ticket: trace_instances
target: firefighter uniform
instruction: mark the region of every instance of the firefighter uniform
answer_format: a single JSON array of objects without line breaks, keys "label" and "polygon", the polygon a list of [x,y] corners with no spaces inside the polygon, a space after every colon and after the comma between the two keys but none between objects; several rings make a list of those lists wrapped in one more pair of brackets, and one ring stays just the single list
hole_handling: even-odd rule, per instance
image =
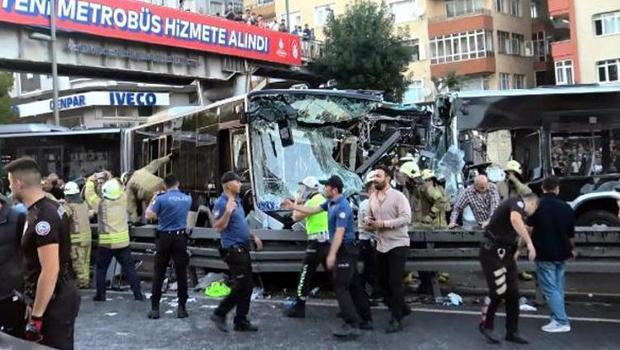
[{"label": "firefighter uniform", "polygon": [[81,199],[78,185],[73,182],[68,182],[65,186],[64,190],[65,198],[63,205],[71,221],[70,231],[71,235],[71,255],[73,267],[76,274],[78,288],[90,288],[90,261],[92,241],[92,237],[89,218],[89,209],[87,204]]},{"label": "firefighter uniform", "polygon": [[38,255],[38,248],[51,244],[58,244],[59,250],[59,272],[54,293],[42,317],[40,326],[42,338],[41,344],[60,349],[73,349],[74,324],[79,310],[80,298],[76,287],[75,287],[71,262],[71,250],[70,223],[63,207],[56,202],[44,197],[33,204],[29,207],[26,225],[21,242],[22,250],[24,255],[25,291],[26,297],[31,300],[35,299],[38,281],[42,268]]},{"label": "firefighter uniform", "polygon": [[170,161],[171,155],[153,160],[146,166],[134,172],[127,182],[126,186],[127,204],[131,222],[140,222],[140,217],[139,212],[149,204],[155,194],[165,190],[165,187],[163,179],[155,175],[159,168]]},{"label": "firefighter uniform", "polygon": [[498,192],[502,201],[511,198],[523,196],[530,194],[532,191],[527,185],[522,183],[520,179],[522,175],[522,170],[521,165],[517,161],[511,160],[507,164],[504,170],[507,173],[513,172],[515,175],[512,179],[506,178],[506,179],[497,183]]},{"label": "firefighter uniform", "polygon": [[420,189],[420,184],[421,174],[418,165],[412,161],[408,161],[401,166],[399,172],[405,176],[406,180],[402,191],[409,203],[411,208],[411,212],[412,222],[414,225],[422,222],[423,215],[422,214],[422,203]]},{"label": "firefighter uniform", "polygon": [[451,207],[449,199],[443,187],[436,182],[436,176],[432,171],[425,169],[422,173],[422,178],[426,183],[420,187],[420,192],[423,204],[422,223],[436,227],[447,227],[447,214],[450,210]]},{"label": "firefighter uniform", "polygon": [[121,184],[117,179],[110,179],[102,187],[102,196],[99,201],[98,212],[98,244],[96,264],[96,294],[94,298],[95,301],[105,301],[105,293],[106,273],[113,256],[121,264],[123,272],[127,277],[136,300],[144,300],[140,287],[140,282],[136,273],[129,245],[129,231],[127,217],[127,206],[126,197]]},{"label": "firefighter uniform", "polygon": [[[305,225],[308,241],[297,289],[296,301],[292,307],[286,311],[286,316],[291,317],[305,317],[305,302],[308,296],[317,267],[322,264],[326,271],[326,259],[329,252],[329,239],[327,215],[326,211],[307,216],[305,220]],[[323,204],[326,200],[323,195],[317,192],[318,182],[314,179],[315,185],[307,186],[313,188],[313,192],[307,197],[309,198],[304,205],[308,207],[317,207]]]}]

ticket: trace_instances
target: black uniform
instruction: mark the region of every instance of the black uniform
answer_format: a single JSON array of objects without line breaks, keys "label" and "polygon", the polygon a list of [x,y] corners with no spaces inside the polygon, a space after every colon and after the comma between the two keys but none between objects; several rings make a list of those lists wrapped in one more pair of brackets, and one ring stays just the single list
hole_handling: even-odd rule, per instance
[{"label": "black uniform", "polygon": [[29,207],[26,225],[21,243],[24,258],[25,292],[26,296],[34,300],[36,294],[37,282],[42,269],[38,256],[38,248],[51,244],[59,244],[59,274],[54,293],[42,318],[42,344],[60,349],[73,349],[74,324],[79,310],[80,298],[74,283],[74,276],[71,264],[69,218],[65,213],[64,208],[54,201],[44,197]]},{"label": "black uniform", "polygon": [[25,304],[19,300],[14,300],[14,291],[23,292],[23,275],[21,267],[22,256],[19,247],[25,221],[25,215],[17,212],[8,202],[4,197],[0,196],[0,202],[3,206],[0,210],[0,276],[2,276],[2,281],[0,284],[0,331],[10,334],[17,337],[22,337],[25,325],[24,315],[25,309]]},{"label": "black uniform", "polygon": [[512,225],[510,218],[512,212],[516,212],[525,217],[525,203],[519,198],[509,198],[498,207],[492,216],[485,232],[485,239],[482,243],[480,251],[480,260],[489,288],[490,303],[482,315],[482,325],[487,329],[493,329],[495,313],[503,298],[506,303],[506,328],[508,334],[515,334],[518,330],[519,306],[518,275],[516,262],[514,256],[518,247],[518,235]]}]

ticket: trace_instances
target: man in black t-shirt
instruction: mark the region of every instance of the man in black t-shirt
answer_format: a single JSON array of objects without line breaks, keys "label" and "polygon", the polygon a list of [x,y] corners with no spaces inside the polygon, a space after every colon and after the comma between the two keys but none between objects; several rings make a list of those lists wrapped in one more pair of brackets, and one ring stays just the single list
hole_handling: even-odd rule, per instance
[{"label": "man in black t-shirt", "polygon": [[521,198],[510,198],[503,202],[495,211],[485,229],[485,239],[482,243],[480,250],[480,260],[489,288],[490,304],[483,306],[481,322],[479,328],[480,332],[484,335],[489,343],[498,344],[499,340],[492,335],[494,324],[495,313],[503,298],[506,304],[506,341],[522,344],[528,344],[526,340],[519,336],[518,331],[519,305],[518,276],[515,254],[517,252],[519,239],[523,240],[526,244],[530,261],[535,259],[536,253],[525,224],[525,216],[530,215],[536,211],[538,200],[537,196],[532,193]]},{"label": "man in black t-shirt", "polygon": [[80,298],[75,286],[70,254],[70,242],[69,219],[61,205],[47,197],[41,186],[41,174],[37,163],[29,158],[20,158],[8,164],[5,169],[8,173],[11,191],[15,199],[27,205],[28,211],[21,246],[24,259],[25,293],[27,304],[27,324],[25,330],[25,339],[60,349],[73,349],[74,324],[79,308]]}]

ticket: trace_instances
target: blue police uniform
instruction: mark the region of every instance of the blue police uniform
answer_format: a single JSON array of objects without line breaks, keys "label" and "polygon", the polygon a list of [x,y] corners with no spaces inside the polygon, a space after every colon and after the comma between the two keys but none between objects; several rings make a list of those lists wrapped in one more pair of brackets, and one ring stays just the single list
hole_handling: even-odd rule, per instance
[{"label": "blue police uniform", "polygon": [[178,317],[186,317],[185,304],[188,298],[187,269],[189,258],[187,251],[187,219],[192,203],[192,197],[176,189],[171,189],[156,196],[150,208],[158,216],[158,229],[157,250],[155,258],[154,274],[151,299],[153,311],[157,310],[156,314],[151,313],[148,317],[155,318],[159,317],[158,312],[163,282],[170,258],[174,261],[174,266],[177,279],[177,290],[179,309]]},{"label": "blue police uniform", "polygon": [[[231,214],[227,226],[220,232],[221,238],[221,256],[228,266],[230,272],[232,284],[230,294],[222,300],[214,312],[215,316],[225,319],[226,315],[236,306],[236,315],[234,319],[235,326],[243,325],[248,323],[247,316],[249,312],[252,292],[253,287],[251,259],[249,251],[250,243],[250,230],[246,220],[242,204],[239,198],[235,198],[236,208]],[[213,211],[216,221],[221,219],[225,215],[228,198],[225,194],[222,194],[215,203]]]},{"label": "blue police uniform", "polygon": [[338,251],[336,259],[336,265],[333,271],[334,288],[336,296],[342,315],[343,320],[353,327],[358,327],[361,322],[370,322],[372,318],[368,298],[365,292],[362,288],[357,270],[357,264],[359,252],[355,242],[355,234],[353,214],[350,204],[344,196],[339,196],[337,199],[331,200],[321,205],[321,208],[328,211],[328,229],[330,237],[330,241],[333,241],[336,229],[343,227],[345,231],[342,244]]}]

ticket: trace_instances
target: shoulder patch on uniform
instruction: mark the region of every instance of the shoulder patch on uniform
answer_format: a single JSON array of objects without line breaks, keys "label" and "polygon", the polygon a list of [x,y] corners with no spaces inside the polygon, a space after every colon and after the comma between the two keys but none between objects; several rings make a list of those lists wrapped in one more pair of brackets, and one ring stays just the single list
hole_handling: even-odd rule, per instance
[{"label": "shoulder patch on uniform", "polygon": [[518,201],[517,204],[518,207],[522,209],[524,208],[524,204],[523,201]]},{"label": "shoulder patch on uniform", "polygon": [[340,212],[338,216],[339,216],[340,219],[345,219],[346,217],[346,213],[344,212]]},{"label": "shoulder patch on uniform", "polygon": [[220,211],[219,210],[215,210],[213,214],[214,214],[215,217],[218,217],[220,215]]},{"label": "shoulder patch on uniform", "polygon": [[49,234],[51,230],[51,226],[49,222],[45,221],[41,221],[36,224],[35,229],[36,234],[40,236],[45,236]]}]

